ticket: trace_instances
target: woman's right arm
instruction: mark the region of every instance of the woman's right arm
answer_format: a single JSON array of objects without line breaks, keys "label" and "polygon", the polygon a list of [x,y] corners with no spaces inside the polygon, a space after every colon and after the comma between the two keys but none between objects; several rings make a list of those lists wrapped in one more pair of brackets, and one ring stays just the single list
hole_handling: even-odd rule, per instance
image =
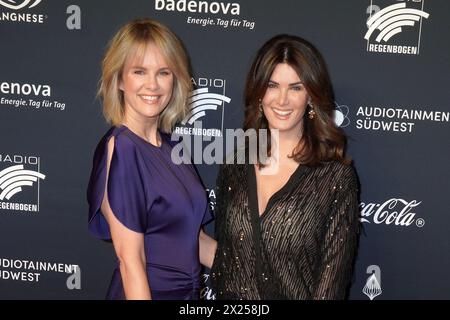
[{"label": "woman's right arm", "polygon": [[[151,299],[151,294],[148,282],[146,270],[146,259],[144,247],[144,235],[140,233],[131,230],[124,226],[116,217],[111,208],[108,200],[107,187],[108,183],[106,183],[104,196],[101,207],[101,210],[110,227],[111,235],[115,251],[120,263],[120,270],[126,299],[131,300],[146,300]],[[108,143],[108,154],[107,171],[108,174],[114,148],[114,137],[112,137]]]}]

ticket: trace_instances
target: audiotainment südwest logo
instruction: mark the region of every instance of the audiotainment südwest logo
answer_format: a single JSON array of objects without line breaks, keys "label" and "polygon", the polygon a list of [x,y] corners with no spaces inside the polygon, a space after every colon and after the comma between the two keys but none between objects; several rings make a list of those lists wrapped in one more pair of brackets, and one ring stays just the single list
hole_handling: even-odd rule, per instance
[{"label": "audiotainment s\u00fcdwest logo", "polygon": [[[439,123],[448,124],[450,121],[450,112],[444,111],[432,110],[436,106],[419,107],[389,106],[365,106],[361,105],[355,109],[351,109],[346,105],[342,105],[335,102],[334,118],[335,124],[339,127],[344,128],[350,125],[359,130],[374,132],[384,132],[404,134],[410,134],[414,133],[415,125],[421,122],[427,122],[428,127],[434,123]],[[349,116],[351,110],[353,122],[351,122]]]},{"label": "audiotainment s\u00fcdwest logo", "polygon": [[44,180],[46,176],[40,172],[40,158],[35,156],[14,155],[0,154],[0,210],[4,210],[18,212],[39,212],[40,200],[40,180]]},{"label": "audiotainment s\u00fcdwest logo", "polygon": [[396,54],[409,55],[419,55],[423,20],[429,18],[430,14],[424,11],[424,4],[425,0],[378,0],[376,5],[371,0],[366,12],[369,16],[366,23],[367,27],[367,31],[363,37],[367,42],[367,52]]},{"label": "audiotainment s\u00fcdwest logo", "polygon": [[[22,259],[7,257],[0,257],[0,281],[11,281],[33,283],[41,282],[47,274],[47,280],[49,273],[58,273],[63,275],[68,290],[81,289],[81,270],[79,265],[59,262],[37,261],[33,259]],[[53,274],[51,278],[56,278]]]},{"label": "audiotainment s\u00fcdwest logo", "polygon": [[32,9],[42,2],[42,0],[25,0],[21,1],[13,0],[0,0],[0,7],[6,9],[6,11],[0,11],[0,22],[26,23],[43,24],[48,17],[47,15],[39,13],[34,13],[26,12],[26,10]]},{"label": "audiotainment s\u00fcdwest logo", "polygon": [[350,125],[349,114],[349,107],[345,105],[341,105],[336,102],[335,100],[334,120],[336,126],[343,128],[348,126]]},{"label": "audiotainment s\u00fcdwest logo", "polygon": [[415,108],[395,106],[359,106],[356,112],[356,129],[370,131],[379,131],[400,133],[411,134],[415,128],[416,123],[422,121],[426,121],[429,123],[450,123],[450,112],[446,111],[440,111],[430,110],[435,107],[419,108]]}]

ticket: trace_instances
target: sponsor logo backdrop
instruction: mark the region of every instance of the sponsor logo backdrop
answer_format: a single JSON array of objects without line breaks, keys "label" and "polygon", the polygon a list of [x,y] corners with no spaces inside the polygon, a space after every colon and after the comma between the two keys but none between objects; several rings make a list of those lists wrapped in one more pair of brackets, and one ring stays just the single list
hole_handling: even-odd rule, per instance
[{"label": "sponsor logo backdrop", "polygon": [[[193,67],[192,81],[197,87],[189,102],[194,113],[177,126],[178,134],[218,140],[227,129],[240,127],[243,119],[242,94],[246,72],[258,47],[273,35],[280,33],[296,34],[309,39],[322,51],[328,63],[336,94],[336,121],[349,135],[349,153],[353,158],[361,183],[361,217],[363,228],[350,299],[450,299],[450,279],[447,275],[450,265],[450,209],[448,197],[450,187],[449,60],[450,44],[448,40],[450,2],[433,0],[264,1],[256,0],[134,0],[130,1],[84,0],[1,0],[0,5],[0,71],[0,299],[102,299],[106,293],[115,259],[111,244],[94,239],[87,231],[87,207],[85,192],[95,146],[108,127],[102,119],[100,103],[95,97],[101,61],[107,42],[122,24],[136,17],[151,17],[169,25],[181,38],[189,51]],[[197,166],[205,183],[212,210],[216,202],[215,182],[218,166],[202,163]],[[210,300],[215,295],[206,287],[202,294]],[[201,128],[194,128],[193,119],[201,123]],[[202,277],[207,284],[207,273]],[[213,222],[207,229],[212,232]]]}]

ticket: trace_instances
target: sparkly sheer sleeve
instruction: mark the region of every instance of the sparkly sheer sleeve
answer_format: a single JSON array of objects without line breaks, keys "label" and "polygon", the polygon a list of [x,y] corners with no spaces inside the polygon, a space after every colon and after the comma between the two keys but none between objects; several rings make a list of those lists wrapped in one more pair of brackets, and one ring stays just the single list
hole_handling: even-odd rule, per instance
[{"label": "sparkly sheer sleeve", "polygon": [[346,291],[351,281],[353,262],[357,247],[359,231],[359,220],[358,201],[357,196],[358,190],[356,175],[352,167],[346,167],[335,186],[336,190],[330,217],[329,217],[323,245],[323,259],[320,266],[320,272],[317,278],[318,282],[315,292],[313,294],[314,299],[322,299],[329,300],[346,298]]}]

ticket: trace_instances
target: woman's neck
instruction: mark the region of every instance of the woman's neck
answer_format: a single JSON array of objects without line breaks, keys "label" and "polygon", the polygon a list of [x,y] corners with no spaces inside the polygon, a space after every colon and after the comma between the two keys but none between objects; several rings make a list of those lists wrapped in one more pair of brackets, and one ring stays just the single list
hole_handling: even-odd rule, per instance
[{"label": "woman's neck", "polygon": [[157,119],[152,119],[149,121],[145,120],[145,121],[140,120],[135,117],[125,114],[124,120],[122,124],[146,141],[156,146],[159,146],[161,139],[158,133],[158,123]]},{"label": "woman's neck", "polygon": [[302,134],[295,133],[289,132],[283,132],[271,130],[272,143],[271,146],[271,154],[277,154],[279,161],[281,162],[288,161],[286,160],[292,161],[291,156],[301,140]]}]

